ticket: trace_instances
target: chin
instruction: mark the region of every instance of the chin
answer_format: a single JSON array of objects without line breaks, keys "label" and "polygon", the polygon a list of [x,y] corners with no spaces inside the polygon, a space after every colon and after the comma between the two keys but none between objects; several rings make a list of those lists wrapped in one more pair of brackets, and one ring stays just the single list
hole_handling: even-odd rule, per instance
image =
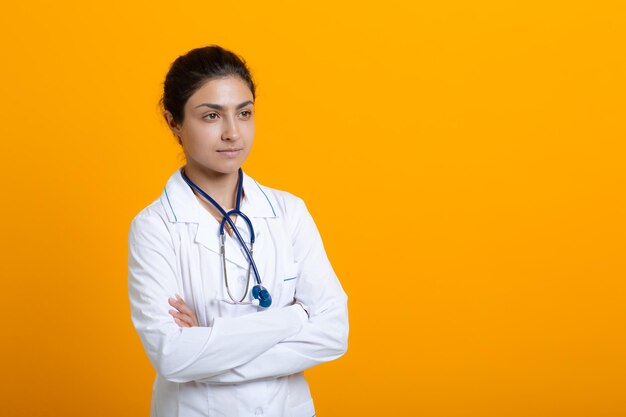
[{"label": "chin", "polygon": [[230,175],[236,174],[241,166],[241,164],[234,164],[232,165],[216,167],[202,167],[202,171],[209,175],[213,176]]}]

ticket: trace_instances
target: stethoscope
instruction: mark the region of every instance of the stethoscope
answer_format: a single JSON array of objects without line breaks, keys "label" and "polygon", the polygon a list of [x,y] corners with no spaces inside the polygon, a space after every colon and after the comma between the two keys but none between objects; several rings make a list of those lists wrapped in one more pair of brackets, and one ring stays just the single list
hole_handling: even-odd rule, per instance
[{"label": "stethoscope", "polygon": [[[240,211],[240,207],[243,187],[243,173],[241,167],[238,172],[238,184],[235,208],[227,212],[212,198],[186,176],[185,172],[181,168],[181,173],[184,180],[191,188],[195,190],[205,199],[209,202],[222,214],[223,218],[220,223],[219,233],[220,235],[220,249],[223,271],[227,292],[231,300],[230,304],[247,305],[258,305],[265,308],[270,307],[272,300],[271,295],[267,289],[263,287],[258,270],[253,258],[253,249],[255,238],[254,230],[251,222],[247,216]],[[225,244],[225,226],[227,222],[242,247],[249,261],[246,289],[242,298],[238,300],[232,294],[229,286],[226,267]],[[236,215],[240,217],[244,220],[248,227],[250,235],[250,249],[247,245],[230,217],[232,215]],[[248,302],[244,301],[248,292],[250,280],[250,276],[251,268],[254,272],[256,284],[252,289],[252,301]]]}]

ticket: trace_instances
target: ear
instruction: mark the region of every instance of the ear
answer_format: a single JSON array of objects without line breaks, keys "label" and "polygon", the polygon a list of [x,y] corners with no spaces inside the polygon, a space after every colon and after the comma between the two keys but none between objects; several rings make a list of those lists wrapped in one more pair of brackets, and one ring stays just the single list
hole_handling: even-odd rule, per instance
[{"label": "ear", "polygon": [[166,109],[163,113],[164,118],[167,124],[167,125],[172,132],[179,140],[180,142],[181,134],[181,128],[178,124],[174,119],[173,115],[167,110]]}]

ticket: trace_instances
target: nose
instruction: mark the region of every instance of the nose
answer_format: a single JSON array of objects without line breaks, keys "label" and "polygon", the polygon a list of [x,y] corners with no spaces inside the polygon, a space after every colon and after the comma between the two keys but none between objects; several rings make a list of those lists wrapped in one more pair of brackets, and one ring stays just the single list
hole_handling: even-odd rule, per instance
[{"label": "nose", "polygon": [[222,140],[227,141],[227,140],[234,141],[239,140],[240,134],[239,127],[235,118],[231,117],[225,119],[223,132],[222,133]]}]

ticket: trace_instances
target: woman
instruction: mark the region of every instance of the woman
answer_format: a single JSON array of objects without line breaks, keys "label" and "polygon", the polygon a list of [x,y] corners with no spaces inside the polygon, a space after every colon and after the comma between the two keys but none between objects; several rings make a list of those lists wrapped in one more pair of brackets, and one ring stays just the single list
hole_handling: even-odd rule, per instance
[{"label": "woman", "polygon": [[[347,298],[326,256],[319,233],[302,200],[286,192],[262,186],[240,170],[253,144],[255,87],[245,63],[236,55],[217,46],[193,49],[174,61],[164,81],[163,116],[184,150],[187,163],[170,177],[161,196],[133,219],[129,235],[129,293],[133,323],[157,375],[154,383],[151,416],[278,416],[311,417],[316,414],[303,370],[337,358],[346,352],[348,331]],[[234,208],[240,208],[240,212],[223,215]]]}]

